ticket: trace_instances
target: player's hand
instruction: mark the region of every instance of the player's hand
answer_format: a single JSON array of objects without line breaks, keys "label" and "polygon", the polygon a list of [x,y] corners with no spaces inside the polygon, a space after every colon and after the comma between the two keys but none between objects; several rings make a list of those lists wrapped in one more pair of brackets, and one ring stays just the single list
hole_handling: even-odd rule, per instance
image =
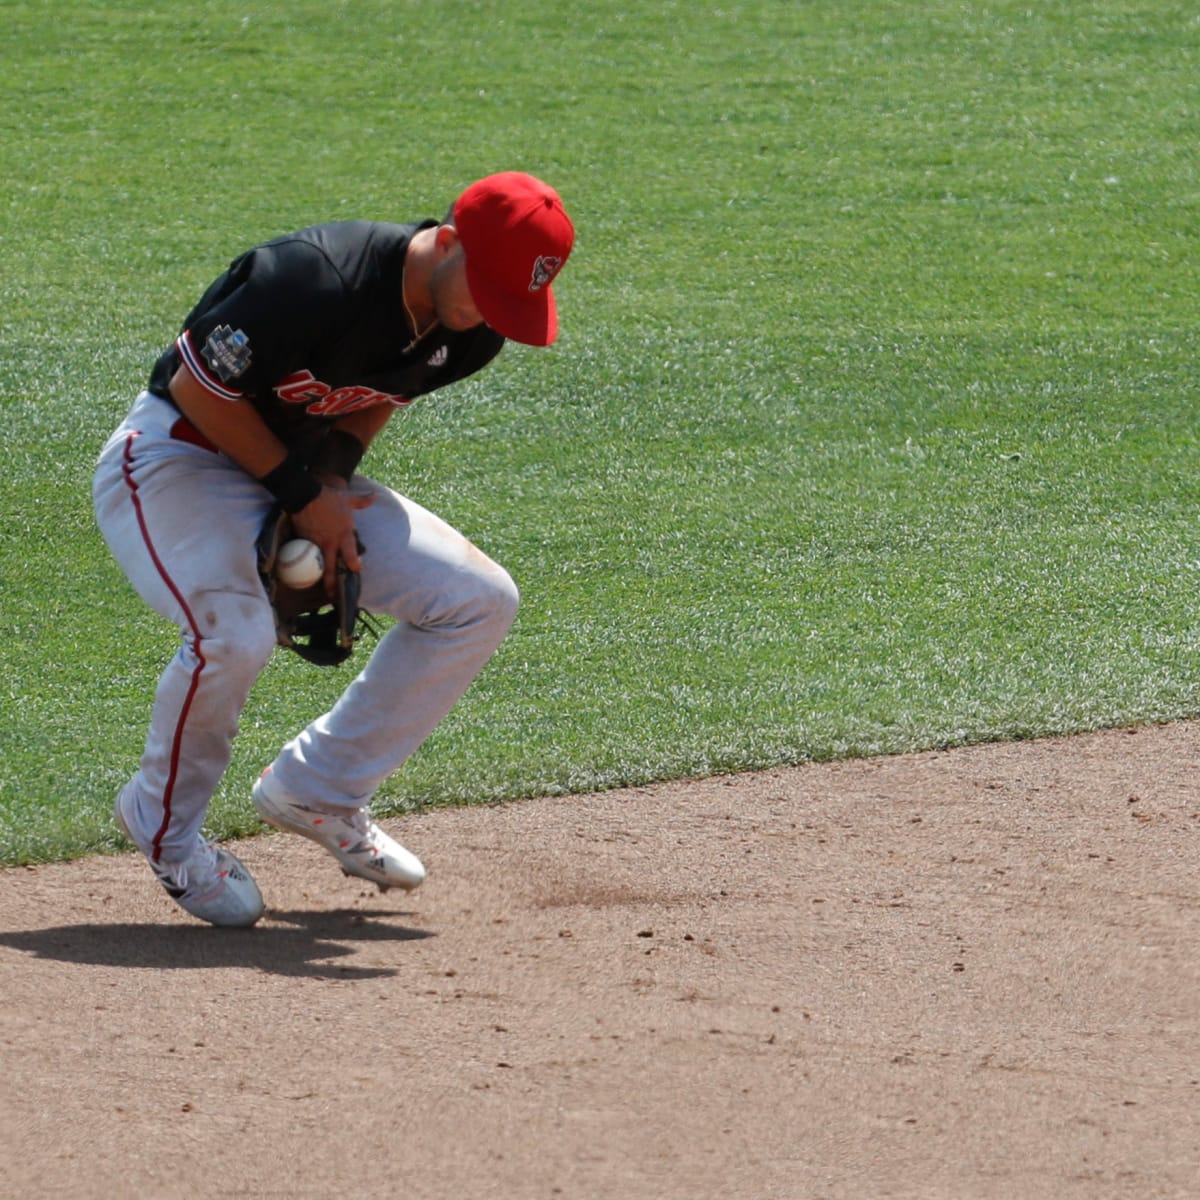
[{"label": "player's hand", "polygon": [[327,594],[332,597],[339,557],[351,571],[361,571],[361,562],[355,528],[354,513],[371,505],[375,498],[374,493],[353,492],[343,483],[339,485],[323,482],[321,492],[305,507],[292,515],[292,522],[297,535],[314,542],[321,550],[325,565],[324,585]]}]

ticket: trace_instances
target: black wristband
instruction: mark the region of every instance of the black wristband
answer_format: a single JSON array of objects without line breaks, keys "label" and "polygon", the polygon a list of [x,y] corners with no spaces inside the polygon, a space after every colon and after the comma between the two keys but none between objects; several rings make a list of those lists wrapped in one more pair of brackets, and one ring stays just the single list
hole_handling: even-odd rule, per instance
[{"label": "black wristband", "polygon": [[360,439],[348,431],[334,428],[323,440],[312,463],[312,470],[334,474],[349,482],[366,452],[366,447]]},{"label": "black wristband", "polygon": [[281,464],[257,480],[272,494],[289,514],[297,513],[315,499],[321,490],[321,484],[306,468],[300,460],[290,453]]}]

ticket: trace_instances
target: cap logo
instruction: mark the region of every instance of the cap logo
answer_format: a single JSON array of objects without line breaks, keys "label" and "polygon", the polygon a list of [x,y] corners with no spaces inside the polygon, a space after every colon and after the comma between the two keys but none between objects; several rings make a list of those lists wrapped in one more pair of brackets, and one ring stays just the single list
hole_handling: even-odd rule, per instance
[{"label": "cap logo", "polygon": [[563,258],[558,256],[539,256],[534,263],[531,282],[528,291],[537,292],[550,283],[563,265]]}]

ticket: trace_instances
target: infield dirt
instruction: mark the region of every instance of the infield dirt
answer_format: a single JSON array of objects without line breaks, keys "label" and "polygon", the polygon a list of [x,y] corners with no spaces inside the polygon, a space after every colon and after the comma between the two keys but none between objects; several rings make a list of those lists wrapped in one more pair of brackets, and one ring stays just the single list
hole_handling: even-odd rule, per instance
[{"label": "infield dirt", "polygon": [[238,845],[267,897],[268,915],[253,931],[211,930],[176,910],[135,854],[0,872],[0,1195],[15,1197],[373,1197],[610,1200],[790,1200],[889,1197],[1119,1199],[1200,1196],[1200,724],[1185,724],[832,764],[483,808],[437,811],[383,823],[427,862],[431,876],[418,893],[381,895],[345,878],[313,843],[278,833]]}]

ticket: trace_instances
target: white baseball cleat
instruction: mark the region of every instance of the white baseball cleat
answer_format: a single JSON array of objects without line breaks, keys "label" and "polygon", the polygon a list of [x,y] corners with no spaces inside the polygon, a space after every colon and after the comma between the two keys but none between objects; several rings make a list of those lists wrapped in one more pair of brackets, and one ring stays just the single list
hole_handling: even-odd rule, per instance
[{"label": "white baseball cleat", "polygon": [[305,805],[291,798],[273,778],[268,767],[254,784],[252,800],[260,816],[271,825],[309,838],[328,850],[339,862],[345,874],[362,878],[374,883],[385,893],[392,886],[410,890],[415,889],[425,880],[426,872],[420,860],[372,821],[366,807],[355,810],[340,810],[321,809]]},{"label": "white baseball cleat", "polygon": [[[215,926],[244,927],[254,925],[264,913],[264,903],[261,893],[250,872],[234,854],[197,837],[196,847],[188,858],[181,862],[156,862],[147,855],[150,867],[168,894],[187,912]],[[114,816],[130,841],[138,845],[122,810],[124,791],[114,804]]]}]

